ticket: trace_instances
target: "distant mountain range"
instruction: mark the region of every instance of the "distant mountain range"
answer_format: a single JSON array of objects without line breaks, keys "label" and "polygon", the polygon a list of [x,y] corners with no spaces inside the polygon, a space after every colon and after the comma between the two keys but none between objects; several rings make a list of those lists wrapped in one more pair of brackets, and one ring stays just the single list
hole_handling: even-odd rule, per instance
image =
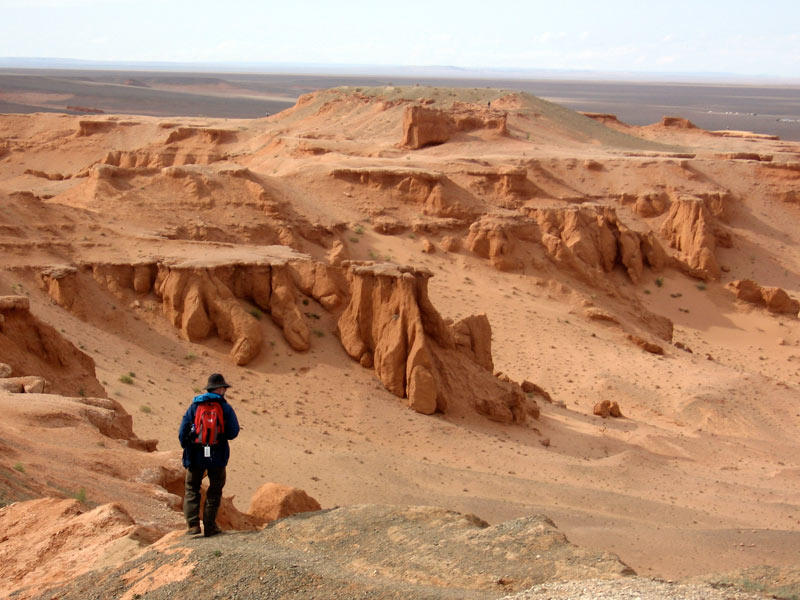
[{"label": "distant mountain range", "polygon": [[177,62],[155,61],[111,61],[40,57],[0,57],[0,69],[94,69],[236,73],[379,76],[449,78],[544,80],[572,80],[712,83],[716,82],[725,83],[789,84],[800,85],[800,79],[748,76],[731,73],[700,72],[696,73],[666,72],[569,70],[564,69],[475,68],[442,65],[417,66],[349,64],[244,62]]}]

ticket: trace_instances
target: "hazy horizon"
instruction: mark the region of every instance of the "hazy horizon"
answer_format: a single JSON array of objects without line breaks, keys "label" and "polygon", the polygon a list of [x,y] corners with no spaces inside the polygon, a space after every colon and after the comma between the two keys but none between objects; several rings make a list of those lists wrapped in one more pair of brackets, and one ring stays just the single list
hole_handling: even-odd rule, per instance
[{"label": "hazy horizon", "polygon": [[312,66],[317,70],[368,65],[372,68],[488,70],[492,72],[539,71],[694,77],[722,76],[739,78],[800,79],[800,4],[786,0],[771,1],[768,9],[738,0],[699,2],[675,0],[667,8],[629,0],[615,0],[601,5],[583,0],[574,0],[549,6],[537,3],[508,7],[494,6],[475,0],[428,2],[410,0],[401,7],[355,3],[337,4],[311,0],[300,6],[285,4],[253,4],[237,0],[229,0],[223,7],[207,0],[179,1],[166,4],[143,0],[135,4],[127,0],[0,0],[5,19],[0,24],[0,55],[12,59],[44,57],[48,60],[107,61],[126,64],[214,64]]},{"label": "hazy horizon", "polygon": [[0,69],[21,70],[36,69],[67,70],[119,70],[165,72],[268,74],[292,75],[312,75],[430,77],[450,79],[464,78],[494,80],[501,79],[514,80],[614,81],[636,83],[736,83],[740,84],[800,86],[800,77],[783,77],[764,75],[747,75],[723,72],[683,72],[661,71],[609,71],[578,69],[537,69],[458,67],[451,65],[375,65],[371,64],[264,62],[229,61],[213,62],[194,62],[98,60],[46,57],[0,57]]}]

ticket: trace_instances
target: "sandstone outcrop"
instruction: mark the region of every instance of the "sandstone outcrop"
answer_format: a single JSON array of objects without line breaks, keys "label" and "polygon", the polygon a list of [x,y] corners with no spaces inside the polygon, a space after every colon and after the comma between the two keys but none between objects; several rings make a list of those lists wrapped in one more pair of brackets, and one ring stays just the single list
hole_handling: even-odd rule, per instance
[{"label": "sandstone outcrop", "polygon": [[485,329],[489,322],[478,317],[461,323],[456,333],[457,345],[454,336],[428,298],[427,281],[431,273],[423,269],[385,265],[367,265],[349,264],[348,270],[351,286],[351,300],[338,321],[338,334],[347,354],[365,366],[374,365],[376,373],[386,389],[399,397],[408,398],[409,407],[423,414],[446,411],[468,400],[474,410],[494,420],[505,422],[523,422],[529,414],[538,414],[538,407],[526,397],[518,386],[497,380],[485,368],[490,337]]},{"label": "sandstone outcrop", "polygon": [[117,124],[116,122],[108,120],[80,120],[78,123],[78,128],[75,133],[75,137],[85,137],[100,133],[104,133],[116,128]]},{"label": "sandstone outcrop", "polygon": [[451,330],[456,348],[471,358],[477,364],[489,372],[493,372],[494,368],[491,346],[492,331],[490,323],[485,313],[464,318],[451,325]]},{"label": "sandstone outcrop", "polygon": [[485,217],[471,225],[466,244],[471,251],[487,259],[499,270],[513,270],[521,265],[515,254],[515,240],[539,243],[554,263],[589,281],[597,281],[597,274],[609,272],[618,264],[624,266],[632,282],[640,281],[645,265],[657,270],[663,269],[668,260],[665,251],[652,232],[641,233],[633,230],[621,222],[612,207],[590,204],[577,207],[528,209],[528,218],[491,216]]},{"label": "sandstone outcrop", "polygon": [[[338,333],[347,353],[366,367],[373,368],[386,388],[398,397],[407,398],[411,408],[424,414],[447,410],[448,402],[469,402],[476,411],[500,422],[520,422],[539,413],[535,401],[528,399],[517,384],[499,381],[492,376],[491,328],[485,315],[470,317],[448,327],[427,297],[427,280],[431,272],[388,266],[372,266],[344,263],[341,269],[284,251],[285,257],[252,262],[206,266],[197,262],[168,261],[157,263],[84,265],[98,284],[122,300],[153,291],[161,300],[162,310],[170,322],[190,341],[201,341],[213,333],[233,344],[229,355],[237,365],[245,365],[257,357],[263,344],[260,310],[270,315],[294,350],[303,351],[310,347],[310,329],[299,305],[298,290],[320,302],[328,310],[336,309],[346,297],[351,299],[338,321]],[[41,271],[43,285],[57,302],[66,308],[75,308],[78,296],[80,271],[71,267]],[[249,301],[258,309],[246,309]]]},{"label": "sandstone outcrop", "polygon": [[751,280],[750,279],[732,281],[728,286],[735,294],[738,299],[753,304],[764,307],[771,312],[779,314],[789,314],[800,316],[800,301],[792,298],[781,288],[777,287],[763,287]]},{"label": "sandstone outcrop", "polygon": [[419,149],[427,146],[441,144],[447,142],[457,133],[479,130],[489,130],[502,135],[507,134],[506,123],[507,113],[458,103],[449,110],[437,109],[416,105],[406,107],[403,120],[403,133],[401,141],[401,146],[412,149]]},{"label": "sandstone outcrop", "polygon": [[481,195],[487,195],[499,201],[499,205],[505,208],[516,208],[525,200],[536,195],[541,195],[541,191],[528,178],[528,170],[523,167],[506,167],[497,169],[470,169],[466,173],[472,180],[471,187]]},{"label": "sandstone outcrop", "polygon": [[[184,150],[176,147],[167,147],[149,150],[124,151],[118,150],[110,151],[103,160],[102,164],[128,169],[149,168],[164,169],[168,167],[198,164],[209,164],[220,160],[222,156],[216,152]],[[165,175],[176,175],[176,170],[164,172]]]},{"label": "sandstone outcrop", "polygon": [[645,351],[654,354],[660,355],[664,354],[664,349],[659,345],[655,343],[651,342],[640,336],[632,334],[628,334],[627,338],[637,346],[641,348]]},{"label": "sandstone outcrop", "polygon": [[716,224],[712,215],[703,199],[682,197],[673,201],[668,215],[661,227],[661,233],[679,253],[678,259],[689,275],[705,280],[720,278],[721,270],[715,252],[717,246],[730,247],[732,243],[729,235]]},{"label": "sandstone outcrop", "polygon": [[675,128],[682,129],[699,129],[691,121],[685,118],[678,117],[664,116],[661,121],[661,125],[665,127]]},{"label": "sandstone outcrop", "polygon": [[270,482],[260,486],[253,495],[247,513],[261,519],[268,523],[294,514],[321,510],[320,504],[303,490]]},{"label": "sandstone outcrop", "polygon": [[6,363],[19,376],[30,375],[42,377],[48,381],[53,392],[72,396],[86,395],[103,397],[107,394],[96,378],[94,361],[61,335],[56,329],[40,320],[29,311],[29,299],[24,296],[1,296],[0,302],[0,362]]},{"label": "sandstone outcrop", "polygon": [[359,167],[357,168],[337,168],[331,171],[331,176],[337,179],[362,186],[369,190],[386,193],[394,200],[403,204],[412,204],[421,206],[426,213],[444,216],[455,216],[447,214],[450,209],[443,196],[443,186],[447,177],[438,172],[424,169],[407,168]]},{"label": "sandstone outcrop", "polygon": [[79,293],[80,286],[77,275],[77,268],[69,266],[56,266],[43,269],[38,275],[41,286],[58,305],[81,317],[85,316],[86,309]]},{"label": "sandstone outcrop", "polygon": [[[246,365],[259,354],[263,344],[263,334],[259,320],[264,310],[282,330],[285,338],[293,349],[303,352],[310,347],[310,330],[299,306],[298,290],[320,302],[327,310],[337,307],[347,293],[347,283],[340,269],[316,262],[281,248],[279,256],[248,262],[234,262],[206,266],[202,263],[173,261],[169,262],[129,264],[100,263],[81,266],[91,270],[94,281],[120,299],[125,300],[152,292],[161,299],[162,309],[167,318],[190,341],[202,341],[214,332],[222,339],[232,343],[231,357],[236,364]],[[39,274],[42,286],[59,305],[84,318],[87,310],[81,300],[81,272],[75,267],[44,268]],[[254,304],[258,308],[248,308],[247,302]]]}]

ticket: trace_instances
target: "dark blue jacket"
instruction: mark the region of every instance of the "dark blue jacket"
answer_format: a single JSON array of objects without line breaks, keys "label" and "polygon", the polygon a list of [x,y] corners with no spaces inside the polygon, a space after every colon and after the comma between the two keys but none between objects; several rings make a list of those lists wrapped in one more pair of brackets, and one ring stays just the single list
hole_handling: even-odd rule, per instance
[{"label": "dark blue jacket", "polygon": [[[183,417],[179,430],[179,440],[183,449],[183,467],[223,467],[227,465],[230,455],[228,440],[235,439],[239,435],[240,427],[234,410],[224,397],[214,393],[209,392],[195,397]],[[204,457],[203,446],[194,442],[194,436],[192,430],[198,405],[210,401],[218,402],[222,406],[224,422],[224,430],[217,444],[211,446],[211,454],[209,458]]]}]

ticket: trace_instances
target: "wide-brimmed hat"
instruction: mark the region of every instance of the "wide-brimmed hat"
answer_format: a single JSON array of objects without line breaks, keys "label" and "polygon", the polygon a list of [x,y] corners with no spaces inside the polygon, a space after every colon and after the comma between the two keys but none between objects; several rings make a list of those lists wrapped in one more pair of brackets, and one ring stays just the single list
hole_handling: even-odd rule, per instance
[{"label": "wide-brimmed hat", "polygon": [[207,384],[204,389],[209,390],[217,389],[221,387],[225,388],[229,388],[231,387],[225,380],[222,374],[214,373],[209,376]]}]

